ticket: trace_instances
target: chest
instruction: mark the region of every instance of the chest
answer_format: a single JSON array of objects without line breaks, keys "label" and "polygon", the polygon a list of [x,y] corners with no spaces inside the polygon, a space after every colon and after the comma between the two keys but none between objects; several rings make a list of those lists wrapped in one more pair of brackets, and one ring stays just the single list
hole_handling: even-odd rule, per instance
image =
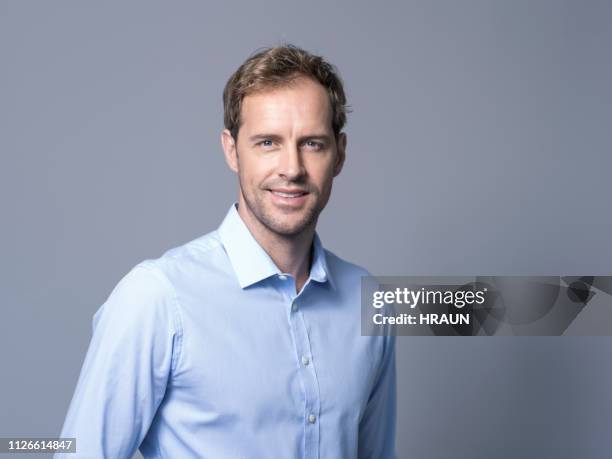
[{"label": "chest", "polygon": [[368,400],[375,368],[375,352],[367,338],[360,336],[360,319],[358,306],[352,307],[351,301],[340,301],[332,295],[318,294],[294,298],[274,288],[245,290],[219,286],[225,293],[193,291],[181,300],[183,336],[180,360],[171,383],[174,394],[185,403],[198,407],[206,419],[234,419],[244,423],[261,423],[267,420],[298,419],[313,410],[324,415],[328,421],[352,419],[357,424]]}]

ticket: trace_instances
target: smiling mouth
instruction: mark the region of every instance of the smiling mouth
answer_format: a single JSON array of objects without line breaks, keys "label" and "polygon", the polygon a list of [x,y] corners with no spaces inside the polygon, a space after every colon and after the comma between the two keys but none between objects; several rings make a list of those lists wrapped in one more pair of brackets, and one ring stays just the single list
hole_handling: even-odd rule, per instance
[{"label": "smiling mouth", "polygon": [[291,192],[274,190],[267,190],[269,191],[273,194],[280,197],[287,198],[298,198],[306,195],[309,192],[303,191],[295,191]]}]

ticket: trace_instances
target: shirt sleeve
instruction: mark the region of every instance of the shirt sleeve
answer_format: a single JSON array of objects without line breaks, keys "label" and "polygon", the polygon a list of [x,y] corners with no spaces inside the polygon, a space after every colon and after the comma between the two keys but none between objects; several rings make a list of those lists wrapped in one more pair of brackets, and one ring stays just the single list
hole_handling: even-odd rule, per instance
[{"label": "shirt sleeve", "polygon": [[372,391],[359,427],[358,454],[359,459],[396,459],[395,446],[396,412],[396,377],[395,354],[395,336],[388,335],[380,337],[383,342],[382,356],[377,378]]},{"label": "shirt sleeve", "polygon": [[61,437],[76,437],[76,454],[56,454],[55,458],[131,458],[144,438],[165,392],[168,380],[179,356],[181,335],[180,323],[174,290],[163,273],[153,266],[141,264],[133,269],[120,281],[107,300],[93,316],[93,333],[70,406],[62,429]]}]

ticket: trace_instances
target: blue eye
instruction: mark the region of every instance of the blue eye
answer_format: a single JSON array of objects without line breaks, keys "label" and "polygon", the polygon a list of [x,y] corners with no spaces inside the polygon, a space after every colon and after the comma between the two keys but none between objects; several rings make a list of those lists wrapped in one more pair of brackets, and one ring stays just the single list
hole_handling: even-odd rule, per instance
[{"label": "blue eye", "polygon": [[273,140],[269,139],[266,139],[261,141],[257,144],[263,147],[268,148],[273,147],[274,143]]},{"label": "blue eye", "polygon": [[309,140],[305,142],[305,143],[308,148],[318,151],[323,149],[324,147],[324,145],[322,143],[311,140]]}]

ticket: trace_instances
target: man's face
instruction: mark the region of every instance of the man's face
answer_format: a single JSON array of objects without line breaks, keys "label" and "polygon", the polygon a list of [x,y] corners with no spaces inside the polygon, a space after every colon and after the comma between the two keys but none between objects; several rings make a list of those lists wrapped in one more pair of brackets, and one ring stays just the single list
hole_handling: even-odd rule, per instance
[{"label": "man's face", "polygon": [[227,162],[231,169],[238,173],[240,186],[239,207],[248,213],[247,218],[275,234],[285,236],[295,236],[307,229],[315,227],[319,215],[328,201],[331,192],[333,178],[340,173],[345,155],[346,136],[342,133],[336,141],[332,128],[332,111],[328,95],[323,86],[308,78],[299,78],[287,86],[262,91],[246,96],[243,100],[241,111],[241,124],[236,144],[227,130],[221,135]]}]

